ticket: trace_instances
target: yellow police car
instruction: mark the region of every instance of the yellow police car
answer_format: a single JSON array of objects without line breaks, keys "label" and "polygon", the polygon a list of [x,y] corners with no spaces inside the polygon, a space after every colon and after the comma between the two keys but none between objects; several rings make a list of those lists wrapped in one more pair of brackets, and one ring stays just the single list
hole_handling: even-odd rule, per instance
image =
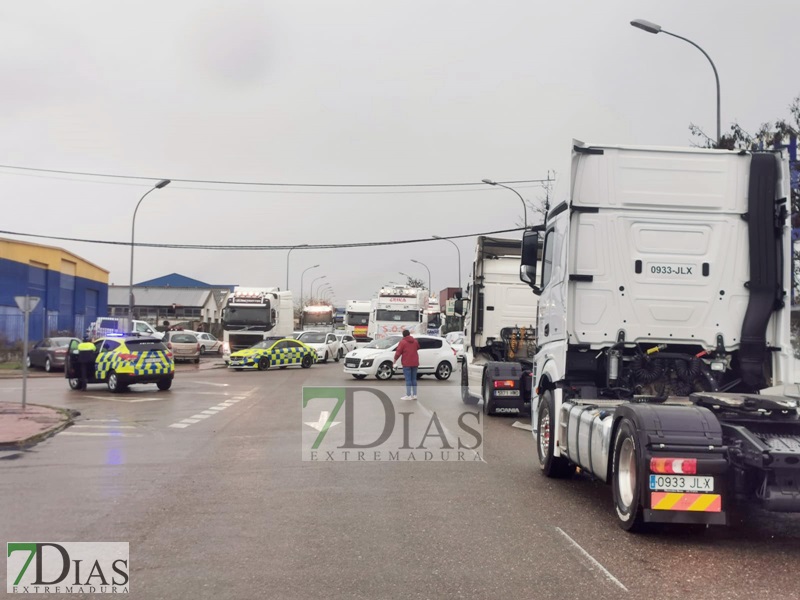
[{"label": "yellow police car", "polygon": [[302,342],[291,338],[281,338],[279,339],[267,339],[256,344],[250,348],[234,352],[230,355],[229,368],[239,371],[245,369],[252,369],[265,370],[273,366],[284,368],[297,364],[303,368],[308,368],[317,361],[317,356],[314,350]]},{"label": "yellow police car", "polygon": [[84,389],[86,383],[105,383],[111,392],[121,392],[132,384],[156,383],[159,390],[165,391],[170,389],[174,376],[175,368],[173,355],[160,339],[155,338],[134,336],[103,337],[95,341],[94,360],[87,364],[86,380],[83,379],[81,359],[78,349],[79,341],[73,339],[68,349],[65,367],[65,376],[68,380],[70,388],[74,390]]}]

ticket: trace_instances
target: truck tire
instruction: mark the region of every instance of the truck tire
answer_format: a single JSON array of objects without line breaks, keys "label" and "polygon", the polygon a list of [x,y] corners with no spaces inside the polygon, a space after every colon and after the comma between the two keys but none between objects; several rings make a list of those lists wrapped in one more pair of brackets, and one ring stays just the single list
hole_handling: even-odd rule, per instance
[{"label": "truck tire", "polygon": [[632,532],[641,531],[644,525],[642,517],[643,511],[640,502],[642,481],[640,476],[641,456],[638,446],[635,427],[628,418],[623,418],[618,427],[614,443],[612,483],[612,490],[615,509],[619,524],[624,530]]},{"label": "truck tire", "polygon": [[575,468],[565,457],[554,457],[555,431],[554,421],[555,409],[555,402],[552,390],[546,390],[540,400],[537,415],[537,451],[540,467],[544,475],[550,478],[565,478],[574,474]]},{"label": "truck tire", "polygon": [[270,368],[270,361],[268,357],[264,356],[259,359],[258,366],[258,370],[260,371],[264,371]]},{"label": "truck tire", "polygon": [[481,388],[482,390],[483,410],[484,414],[488,416],[495,415],[495,404],[491,397],[491,391],[490,382],[489,378],[484,375],[482,386]]},{"label": "truck tire", "polygon": [[376,376],[376,379],[383,380],[390,380],[393,375],[393,363],[390,361],[385,361],[378,366],[375,376]]},{"label": "truck tire", "polygon": [[468,368],[465,362],[461,362],[461,396],[463,404],[472,405],[476,405],[481,398],[470,394],[469,391]]}]

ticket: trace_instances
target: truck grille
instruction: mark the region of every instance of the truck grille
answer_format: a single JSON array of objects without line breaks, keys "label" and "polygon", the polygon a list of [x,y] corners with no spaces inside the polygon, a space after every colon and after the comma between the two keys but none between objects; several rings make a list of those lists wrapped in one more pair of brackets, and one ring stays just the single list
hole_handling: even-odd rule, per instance
[{"label": "truck grille", "polygon": [[347,367],[354,368],[358,368],[360,364],[360,359],[356,358],[346,358],[345,361],[345,366]]}]

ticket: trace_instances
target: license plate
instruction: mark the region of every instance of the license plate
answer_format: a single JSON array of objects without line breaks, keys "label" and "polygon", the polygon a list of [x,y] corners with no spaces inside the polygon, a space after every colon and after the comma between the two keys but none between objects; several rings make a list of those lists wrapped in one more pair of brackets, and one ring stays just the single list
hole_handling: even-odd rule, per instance
[{"label": "license plate", "polygon": [[161,361],[161,359],[157,358],[146,358],[144,362],[147,363],[160,363]]},{"label": "license plate", "polygon": [[519,390],[498,390],[493,394],[497,397],[502,397],[519,396],[520,394]]},{"label": "license plate", "polygon": [[650,474],[650,490],[674,492],[710,492],[714,491],[714,477],[708,476],[659,475]]}]

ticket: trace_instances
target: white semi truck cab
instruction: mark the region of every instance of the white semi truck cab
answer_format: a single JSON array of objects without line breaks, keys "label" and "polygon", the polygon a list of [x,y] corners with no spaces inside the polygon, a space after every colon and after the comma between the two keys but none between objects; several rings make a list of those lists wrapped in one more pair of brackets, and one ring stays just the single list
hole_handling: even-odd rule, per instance
[{"label": "white semi truck cab", "polygon": [[281,291],[277,288],[236,287],[228,299],[222,315],[223,334],[223,356],[226,363],[231,352],[251,347],[268,336],[288,337],[293,332],[293,304],[291,291]]},{"label": "white semi truck cab", "polygon": [[623,528],[634,531],[647,523],[726,524],[729,510],[738,502],[755,503],[768,511],[800,512],[800,395],[792,377],[793,354],[790,341],[791,237],[788,227],[789,165],[784,153],[757,153],[681,148],[644,148],[577,144],[573,148],[570,200],[551,209],[544,224],[524,234],[520,276],[538,296],[537,345],[533,368],[532,423],[539,465],[547,477],[566,477],[579,468],[612,485],[616,515]]}]

